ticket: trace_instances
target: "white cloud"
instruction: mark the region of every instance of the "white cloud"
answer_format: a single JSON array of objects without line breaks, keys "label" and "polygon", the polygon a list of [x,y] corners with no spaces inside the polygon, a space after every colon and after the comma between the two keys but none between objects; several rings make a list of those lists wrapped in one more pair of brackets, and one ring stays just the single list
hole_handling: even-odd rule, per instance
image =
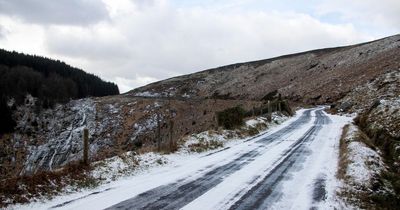
[{"label": "white cloud", "polygon": [[353,1],[341,0],[329,1],[325,0],[325,1],[317,6],[317,10],[320,15],[333,14],[339,15],[342,21],[354,22],[367,28],[371,30],[378,30],[383,31],[388,30],[397,32],[400,28],[400,0],[351,0]]},{"label": "white cloud", "polygon": [[12,18],[6,17],[0,17],[0,23],[2,24],[4,31],[7,31],[3,35],[3,39],[0,39],[0,47],[5,49],[18,51],[31,54],[46,55],[49,53],[44,49],[44,36],[45,32],[44,28],[38,25],[30,24],[23,24]]},{"label": "white cloud", "polygon": [[[44,51],[45,55],[59,59],[109,80],[117,82],[123,92],[136,87],[158,80],[232,63],[261,59],[312,49],[357,43],[377,38],[373,35],[361,33],[352,22],[330,23],[319,20],[310,14],[282,11],[268,12],[260,10],[254,11],[242,10],[214,10],[209,6],[175,7],[166,0],[155,1],[133,0],[104,0],[110,19],[85,26],[52,25],[43,27],[33,26],[17,20],[12,20],[8,25],[12,32],[8,36],[9,42],[0,41],[0,45],[6,43],[8,49],[15,45],[21,45],[17,50],[26,51],[21,47],[25,44],[27,48],[37,47],[38,52]],[[30,42],[31,38],[27,35],[29,27],[39,27],[37,45]],[[25,41],[16,37],[26,37]],[[218,7],[224,8],[222,4]]]},{"label": "white cloud", "polygon": [[144,76],[137,75],[136,74],[135,79],[125,79],[127,78],[116,77],[113,81],[118,84],[120,92],[123,93],[130,91],[132,88],[133,87],[137,87],[141,86],[157,81],[157,79],[155,78]]},{"label": "white cloud", "polygon": [[0,14],[4,14],[16,17],[29,23],[46,24],[55,24],[78,25],[85,25],[97,22],[106,19],[108,15],[106,8],[102,1],[92,0],[39,0],[0,0]]},{"label": "white cloud", "polygon": [[1,25],[0,26],[0,39],[4,37],[5,37],[6,33],[6,32],[5,28]]}]

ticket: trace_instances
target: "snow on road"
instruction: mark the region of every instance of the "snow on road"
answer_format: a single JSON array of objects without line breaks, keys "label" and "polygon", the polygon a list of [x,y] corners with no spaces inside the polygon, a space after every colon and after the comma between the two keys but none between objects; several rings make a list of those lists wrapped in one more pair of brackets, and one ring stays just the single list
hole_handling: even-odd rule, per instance
[{"label": "snow on road", "polygon": [[295,117],[268,132],[253,139],[229,146],[229,149],[209,155],[192,155],[172,154],[169,158],[174,160],[173,164],[153,169],[149,172],[105,185],[91,192],[83,192],[61,197],[46,203],[38,203],[20,207],[23,209],[88,209],[224,209],[330,209],[334,208],[336,203],[335,192],[338,186],[335,176],[337,170],[338,148],[342,128],[351,118],[328,115],[319,109],[299,110]]}]

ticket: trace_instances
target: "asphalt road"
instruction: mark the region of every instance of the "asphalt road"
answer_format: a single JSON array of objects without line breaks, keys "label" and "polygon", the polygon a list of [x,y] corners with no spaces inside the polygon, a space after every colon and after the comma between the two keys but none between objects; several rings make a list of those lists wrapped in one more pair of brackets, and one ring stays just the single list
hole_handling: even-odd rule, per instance
[{"label": "asphalt road", "polygon": [[[267,134],[255,141],[248,141],[252,144],[258,144],[258,147],[252,149],[239,154],[226,164],[217,166],[211,165],[199,170],[197,173],[202,174],[194,179],[189,177],[180,179],[172,183],[160,186],[142,193],[134,197],[121,202],[106,209],[179,209],[193,201],[221,183],[227,177],[240,170],[266,152],[268,152],[285,140],[288,135],[301,129],[304,129],[304,125],[314,119],[314,122],[309,126],[304,134],[296,139],[274,160],[273,164],[268,167],[263,175],[254,174],[254,179],[252,187],[244,186],[245,193],[242,192],[232,198],[235,202],[226,202],[230,205],[223,207],[227,209],[266,209],[280,198],[282,194],[280,187],[285,180],[287,175],[298,170],[302,163],[309,153],[307,150],[307,145],[314,140],[316,136],[323,126],[330,123],[329,118],[320,110],[307,110],[296,120],[279,130],[271,134]],[[323,177],[315,183],[313,198],[315,202],[323,201],[325,193]],[[315,118],[311,117],[311,112],[315,113]]]}]

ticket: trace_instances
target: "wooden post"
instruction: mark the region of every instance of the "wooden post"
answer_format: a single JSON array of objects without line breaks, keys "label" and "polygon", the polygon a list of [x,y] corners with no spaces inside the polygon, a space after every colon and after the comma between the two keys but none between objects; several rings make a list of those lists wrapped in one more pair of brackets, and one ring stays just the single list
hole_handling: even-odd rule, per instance
[{"label": "wooden post", "polygon": [[82,131],[84,131],[83,136],[83,162],[85,165],[89,165],[89,132],[87,128],[86,128]]},{"label": "wooden post", "polygon": [[170,120],[169,135],[170,148],[170,152],[173,152],[175,149],[175,143],[173,137],[173,130],[174,124],[173,120]]},{"label": "wooden post", "polygon": [[161,150],[161,134],[160,119],[160,114],[161,113],[157,112],[157,149],[159,153]]},{"label": "wooden post", "polygon": [[268,101],[268,120],[271,121],[272,119],[272,110],[271,103],[272,102]]},{"label": "wooden post", "polygon": [[281,101],[278,101],[278,111],[281,112],[282,111],[281,108]]},{"label": "wooden post", "polygon": [[217,113],[215,112],[213,117],[213,121],[215,125],[215,130],[218,130],[219,124],[218,125],[218,120]]}]

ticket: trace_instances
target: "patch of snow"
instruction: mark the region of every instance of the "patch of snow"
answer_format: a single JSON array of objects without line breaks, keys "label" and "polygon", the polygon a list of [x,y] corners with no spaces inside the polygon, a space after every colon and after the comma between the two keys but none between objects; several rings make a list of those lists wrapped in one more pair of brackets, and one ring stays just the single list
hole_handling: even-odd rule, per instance
[{"label": "patch of snow", "polygon": [[350,141],[348,145],[348,152],[349,164],[347,168],[346,173],[352,181],[354,185],[363,186],[368,186],[373,177],[385,170],[385,166],[381,157],[378,152],[373,150],[366,145],[362,142],[356,140],[356,136],[358,131],[357,127],[354,124],[349,126],[348,140]]},{"label": "patch of snow", "polygon": [[134,124],[134,128],[135,130],[133,136],[136,136],[141,133],[145,131],[151,130],[157,126],[157,121],[158,119],[161,123],[163,119],[163,117],[161,114],[158,118],[157,114],[154,114],[144,120],[143,122],[137,123]]},{"label": "patch of snow", "polygon": [[143,154],[137,154],[133,152],[126,152],[124,154],[93,163],[94,168],[91,172],[91,175],[98,180],[101,180],[103,184],[108,183],[122,177],[131,176],[145,171],[157,166],[167,164],[168,162],[167,158],[160,154],[151,152]]},{"label": "patch of snow", "polygon": [[148,91],[144,91],[144,92],[135,93],[134,96],[145,97],[159,97],[162,95],[158,93],[153,93]]},{"label": "patch of snow", "polygon": [[191,96],[189,94],[185,93],[181,96],[185,98],[190,98]]},{"label": "patch of snow", "polygon": [[109,113],[114,114],[118,114],[120,111],[120,109],[115,106],[116,105],[110,104],[109,103],[108,108]]},{"label": "patch of snow", "polygon": [[351,163],[348,166],[347,171],[347,175],[353,180],[355,184],[359,185],[363,185],[371,180],[373,176],[381,171],[385,168],[380,156],[377,152],[371,149],[361,142],[351,142],[348,146],[349,151],[349,155]]},{"label": "patch of snow", "polygon": [[264,121],[261,121],[257,119],[251,119],[246,121],[246,125],[250,127],[257,127],[255,126],[261,123],[264,123]]},{"label": "patch of snow", "polygon": [[[252,137],[243,137],[233,130],[220,130],[216,131],[212,130],[208,130],[197,134],[193,134],[189,136],[184,140],[184,144],[180,146],[180,152],[185,153],[189,153],[195,151],[193,150],[203,152],[203,150],[201,149],[196,150],[196,146],[202,147],[206,150],[213,149],[226,146],[227,142],[232,142],[240,140],[246,140]],[[272,119],[270,123],[267,118],[263,117],[257,117],[246,121],[244,126],[238,130],[245,130],[251,128],[255,128],[262,133],[269,129],[281,124],[290,118],[286,116],[275,112],[272,115]]]},{"label": "patch of snow", "polygon": [[13,98],[12,98],[7,101],[7,105],[8,107],[12,107],[15,103],[15,99]]}]

